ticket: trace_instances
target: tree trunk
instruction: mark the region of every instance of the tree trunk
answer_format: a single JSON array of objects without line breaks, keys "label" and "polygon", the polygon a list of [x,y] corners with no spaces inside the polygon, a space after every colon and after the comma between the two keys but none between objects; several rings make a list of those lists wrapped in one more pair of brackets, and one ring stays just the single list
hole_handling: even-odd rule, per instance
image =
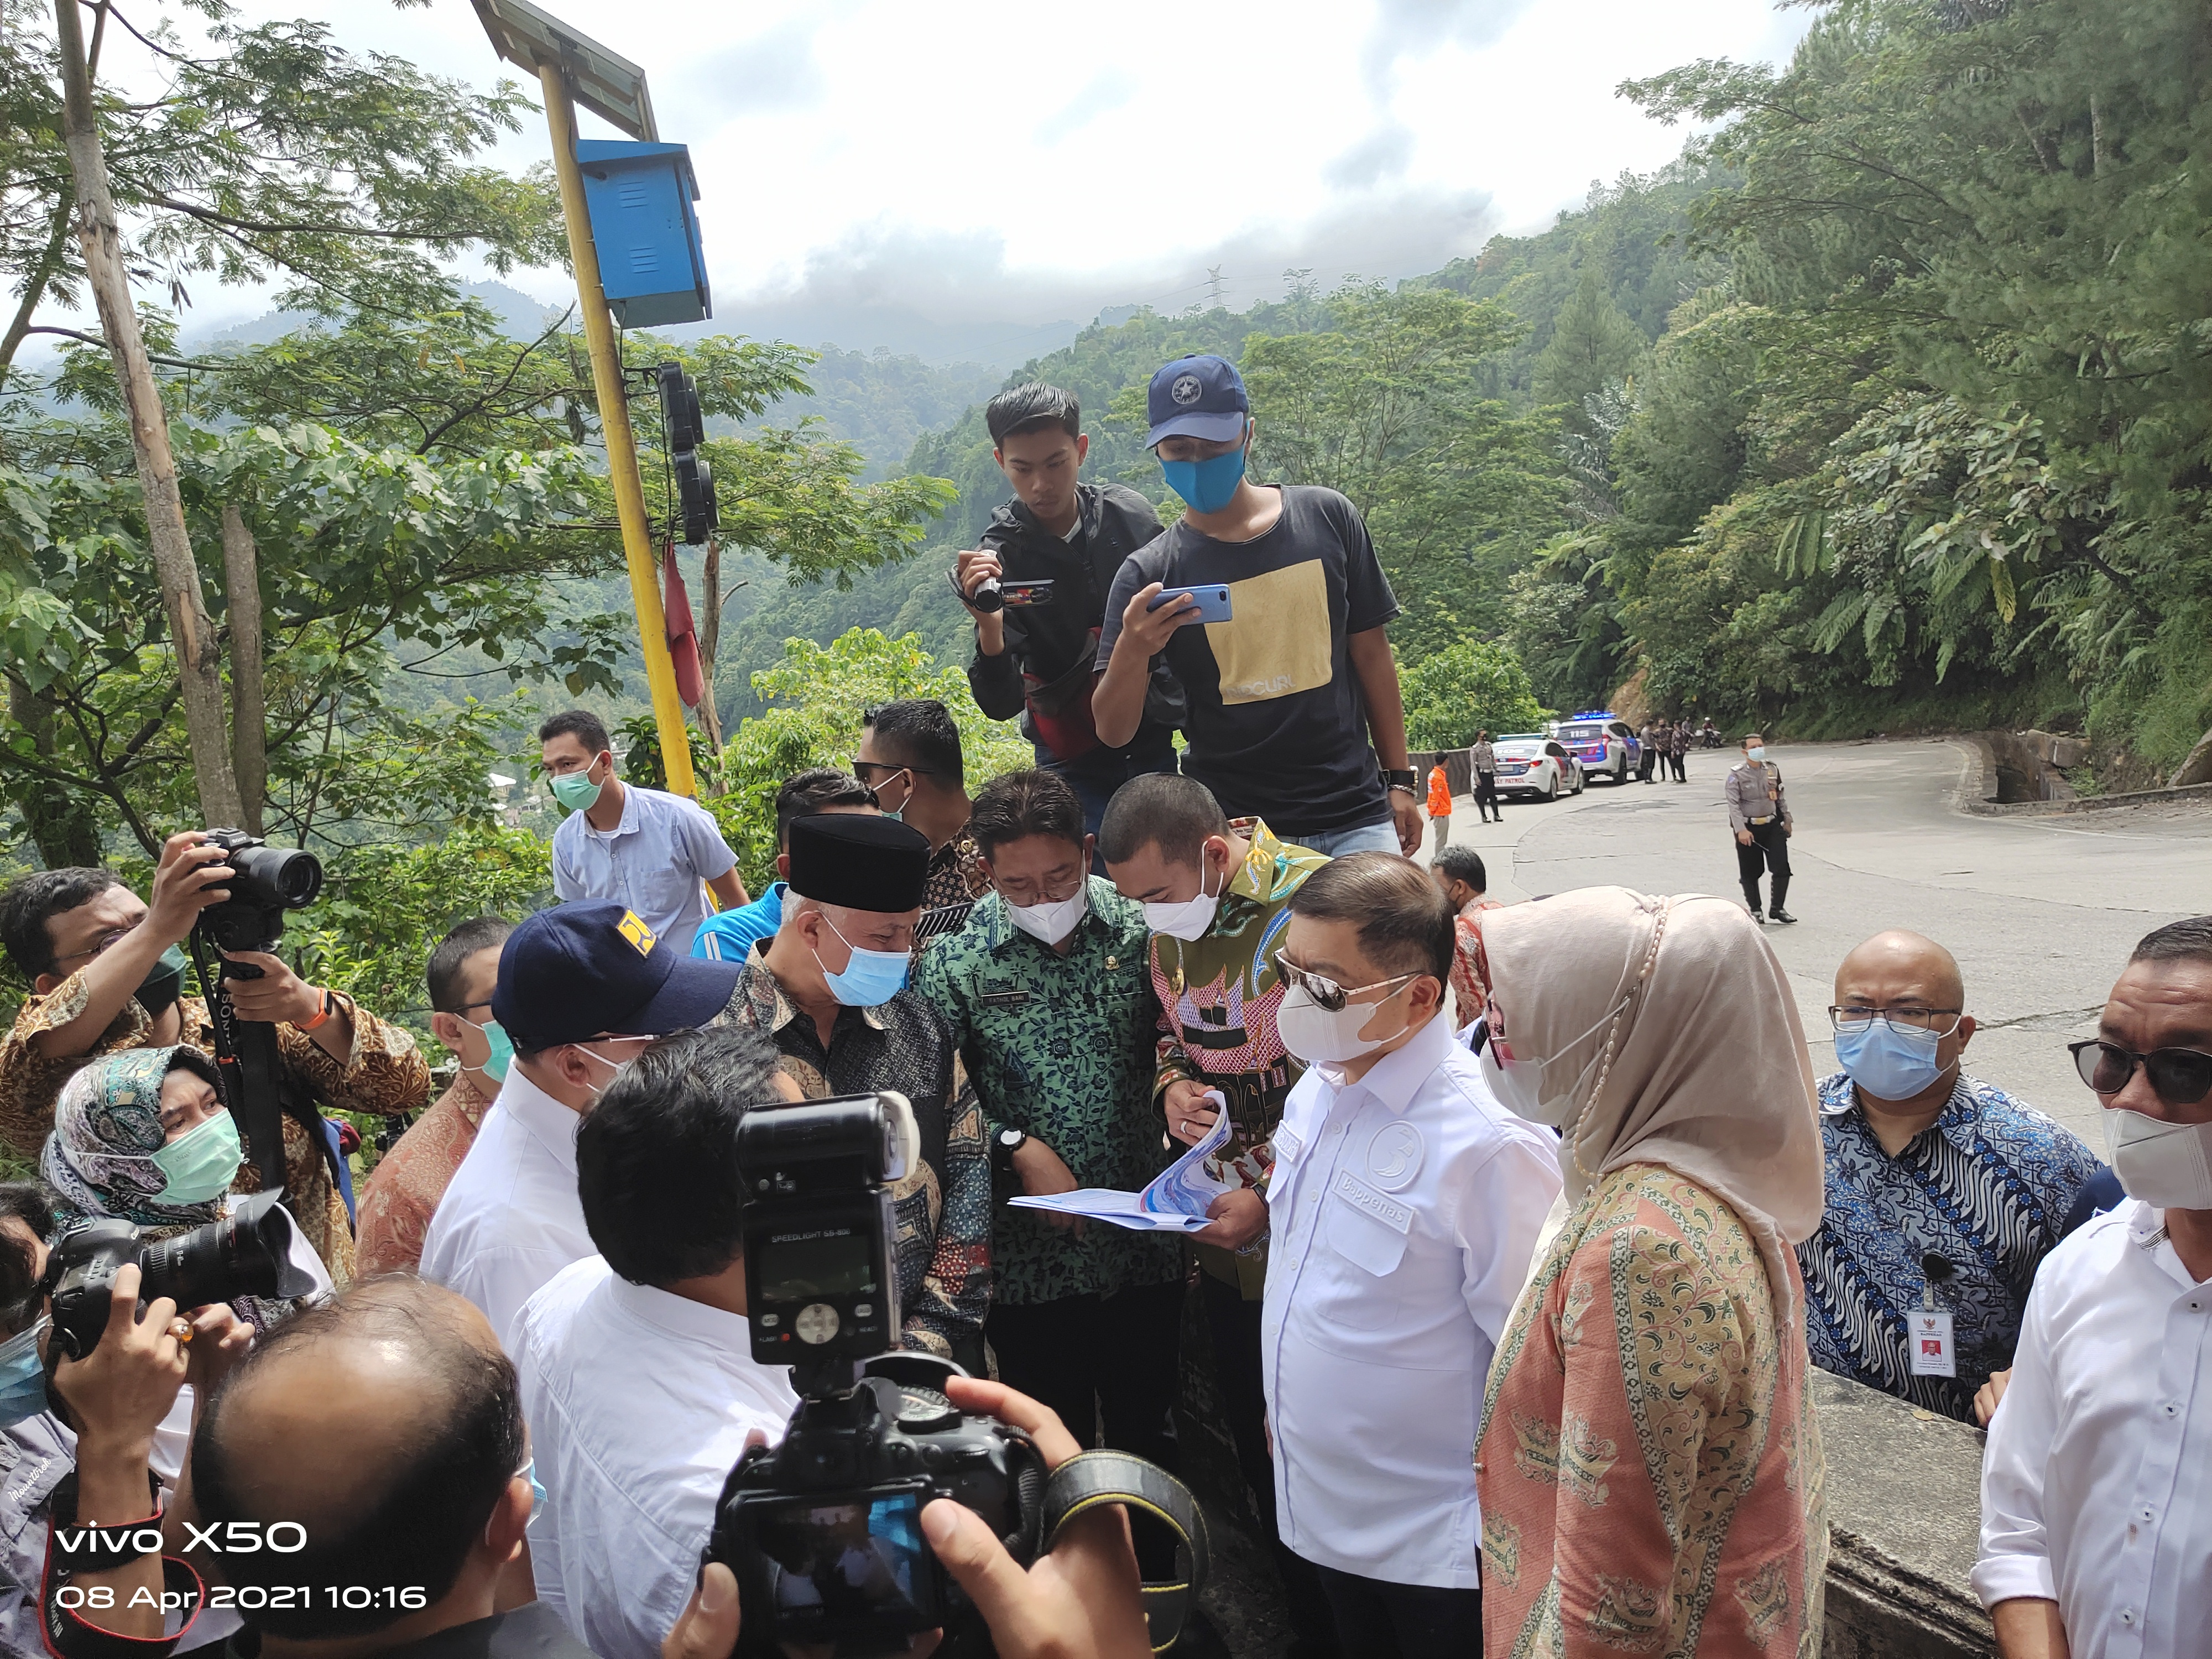
[{"label": "tree trunk", "polygon": [[701,727],[712,749],[715,793],[725,793],[726,786],[722,759],[723,737],[719,718],[714,671],[720,623],[720,551],[719,538],[708,537],[703,563],[704,617],[698,623],[697,641],[702,690],[702,698],[696,708]]},{"label": "tree trunk", "polygon": [[257,836],[263,834],[267,775],[263,662],[262,607],[258,582],[258,555],[255,542],[236,504],[224,504],[222,524],[231,667],[232,755],[244,829]]},{"label": "tree trunk", "polygon": [[[97,818],[80,793],[57,781],[23,775],[15,802],[43,864],[48,869],[100,865],[103,861]],[[30,738],[33,750],[42,762],[52,763],[55,712],[52,704],[13,675],[9,676],[9,713]]]},{"label": "tree trunk", "polygon": [[79,15],[79,0],[55,0],[64,93],[64,132],[75,186],[78,235],[88,277],[128,413],[151,550],[159,575],[178,666],[187,731],[202,813],[210,824],[236,824],[243,815],[228,752],[217,647],[183,513],[165,411],[143,341],[124,262],[119,228],[109,189]]}]

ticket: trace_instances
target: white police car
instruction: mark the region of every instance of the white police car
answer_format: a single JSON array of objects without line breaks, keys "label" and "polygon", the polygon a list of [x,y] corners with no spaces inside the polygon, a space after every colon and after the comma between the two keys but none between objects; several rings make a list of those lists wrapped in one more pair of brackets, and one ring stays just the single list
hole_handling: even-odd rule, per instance
[{"label": "white police car", "polygon": [[1561,793],[1579,794],[1586,781],[1580,764],[1560,743],[1538,733],[1501,736],[1492,744],[1498,763],[1498,789],[1501,796],[1527,796],[1547,800],[1555,800]]},{"label": "white police car", "polygon": [[1607,775],[1615,784],[1624,784],[1638,767],[1641,746],[1633,727],[1608,710],[1587,711],[1551,724],[1550,733],[1573,757],[1593,780]]}]

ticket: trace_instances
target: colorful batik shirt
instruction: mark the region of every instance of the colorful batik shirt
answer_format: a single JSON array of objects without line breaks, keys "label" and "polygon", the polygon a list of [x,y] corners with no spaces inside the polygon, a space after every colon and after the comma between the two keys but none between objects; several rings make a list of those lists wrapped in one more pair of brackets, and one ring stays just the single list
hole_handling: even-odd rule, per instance
[{"label": "colorful batik shirt", "polygon": [[[1162,1009],[1154,1094],[1186,1078],[1223,1092],[1232,1127],[1230,1141],[1207,1167],[1230,1183],[1263,1190],[1273,1164],[1271,1142],[1290,1089],[1303,1073],[1304,1065],[1287,1053],[1276,1031],[1275,1013],[1285,990],[1273,957],[1288,925],[1290,899],[1309,876],[1329,861],[1324,855],[1278,841],[1261,819],[1232,822],[1231,831],[1249,840],[1250,850],[1221,898],[1212,928],[1195,942],[1154,934],[1150,959],[1154,991]],[[1213,1246],[1199,1246],[1200,1264],[1217,1277],[1238,1284],[1248,1301],[1261,1298],[1265,1282],[1264,1249],[1243,1256]]]},{"label": "colorful batik shirt", "polygon": [[988,878],[981,869],[979,849],[970,836],[962,834],[933,853],[927,866],[922,913],[916,923],[912,959],[917,967],[924,950],[933,939],[959,932],[966,924],[975,900],[989,890]]},{"label": "colorful batik shirt", "polygon": [[1779,1322],[1765,1258],[1735,1212],[1716,1195],[1661,1165],[1627,1164],[1592,1186],[1553,1242],[1519,1303],[1490,1374],[1475,1467],[1482,1523],[1483,1652],[1492,1659],[1540,1659],[1612,1651],[1732,1659],[1818,1659],[1827,1540],[1820,1444],[1806,1392],[1808,1368],[1802,1339]]},{"label": "colorful batik shirt", "polygon": [[[1079,1187],[1138,1191],[1166,1165],[1163,1118],[1152,1094],[1158,1014],[1146,961],[1147,933],[1141,906],[1120,896],[1110,881],[1089,877],[1089,905],[1065,956],[1013,925],[1004,899],[994,892],[979,899],[963,930],[938,940],[923,957],[915,988],[947,1020],[983,1109],[988,1145],[1003,1127],[1018,1127],[1058,1154]],[[992,1236],[994,1302],[1021,1305],[1174,1281],[1183,1266],[1176,1238],[1096,1224],[1077,1232],[1049,1224],[1043,1213],[1006,1203],[1021,1190],[1017,1179],[999,1176]]]},{"label": "colorful batik shirt", "polygon": [[[2039,1264],[2063,1236],[2064,1222],[2085,1185],[2105,1167],[2089,1148],[2061,1125],[1963,1071],[1942,1115],[1893,1158],[1887,1152],[1860,1107],[1848,1074],[1838,1072],[1820,1084],[1826,1205],[1821,1229],[1796,1249],[1808,1296],[1808,1340],[1814,1364],[1864,1384],[1972,1424],[1973,1396],[1992,1371],[2011,1366],[2029,1291]],[[1906,1324],[1932,1277],[1925,1264],[1931,1254],[1950,1263],[1952,1272],[1934,1286],[1936,1304],[1953,1314],[1956,1378],[1911,1375]]]},{"label": "colorful batik shirt", "polygon": [[[32,1040],[40,1032],[67,1025],[85,1006],[83,969],[47,994],[28,998],[0,1046],[0,1138],[18,1158],[34,1164],[53,1125],[54,1110],[64,1082],[90,1059],[119,1050],[149,1046],[152,1021],[135,999],[127,1000],[116,1020],[86,1054],[51,1058],[40,1055]],[[403,1028],[382,1021],[343,994],[335,994],[349,1018],[354,1036],[349,1054],[343,1062],[289,1023],[275,1026],[280,1060],[294,1083],[326,1109],[382,1116],[418,1111],[430,1098],[431,1073],[411,1036]],[[319,1137],[288,1110],[282,1121],[289,1192],[285,1206],[341,1289],[356,1273],[353,1232],[342,1196],[333,1182]],[[179,1041],[214,1057],[212,1025],[201,998],[181,998]],[[232,1191],[249,1196],[266,1185],[250,1162],[242,1164]]]},{"label": "colorful batik shirt", "polygon": [[916,1167],[890,1188],[896,1232],[894,1253],[905,1346],[976,1365],[981,1363],[981,1326],[990,1297],[991,1176],[982,1135],[982,1115],[943,1017],[910,988],[876,1007],[841,1006],[826,1049],[813,1021],[790,1002],[757,945],[734,988],[724,1017],[769,1033],[781,1055],[781,1067],[810,1099],[890,1090],[905,1095],[913,1107],[922,1148]]}]

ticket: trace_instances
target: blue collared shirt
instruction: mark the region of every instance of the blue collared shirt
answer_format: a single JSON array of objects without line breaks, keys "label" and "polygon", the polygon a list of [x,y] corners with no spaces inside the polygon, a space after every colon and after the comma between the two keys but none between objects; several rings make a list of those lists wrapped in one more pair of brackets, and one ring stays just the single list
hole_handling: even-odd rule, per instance
[{"label": "blue collared shirt", "polygon": [[553,886],[560,901],[617,899],[643,921],[661,942],[680,954],[690,954],[696,929],[708,912],[702,883],[718,878],[734,867],[736,860],[713,817],[694,801],[667,793],[625,783],[622,817],[611,832],[593,830],[583,811],[573,812],[556,828],[552,842]]},{"label": "blue collared shirt", "polygon": [[[1797,1249],[1808,1296],[1807,1335],[1811,1358],[1821,1368],[1970,1423],[1973,1395],[1992,1371],[2011,1366],[2029,1289],[2044,1257],[2058,1243],[2082,1189],[2106,1167],[2078,1137],[1994,1086],[1961,1072],[1942,1114],[1893,1158],[1885,1151],[1859,1105],[1849,1076],[1839,1071],[1819,1087],[1826,1171],[1826,1207],[1822,1228]],[[1954,1315],[1957,1376],[1954,1379],[1911,1375],[1906,1321],[1929,1285],[1924,1260],[1931,1252],[1951,1262],[1954,1273],[1934,1288],[1936,1304]]]},{"label": "blue collared shirt", "polygon": [[691,947],[691,955],[712,960],[743,963],[750,957],[755,944],[773,938],[781,927],[784,896],[788,884],[778,880],[750,903],[707,918],[699,927]]}]

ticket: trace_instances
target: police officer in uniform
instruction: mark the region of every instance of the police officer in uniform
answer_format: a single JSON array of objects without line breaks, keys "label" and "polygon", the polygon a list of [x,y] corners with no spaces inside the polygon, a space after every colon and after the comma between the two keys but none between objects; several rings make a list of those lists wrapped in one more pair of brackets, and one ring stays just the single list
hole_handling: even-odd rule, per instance
[{"label": "police officer in uniform", "polygon": [[1730,827],[1736,841],[1740,877],[1748,907],[1755,921],[1765,922],[1759,884],[1763,871],[1771,870],[1772,877],[1772,921],[1787,924],[1797,920],[1784,906],[1791,873],[1786,845],[1793,823],[1778,767],[1765,760],[1762,735],[1753,732],[1741,739],[1746,760],[1729,773],[1723,787]]}]

